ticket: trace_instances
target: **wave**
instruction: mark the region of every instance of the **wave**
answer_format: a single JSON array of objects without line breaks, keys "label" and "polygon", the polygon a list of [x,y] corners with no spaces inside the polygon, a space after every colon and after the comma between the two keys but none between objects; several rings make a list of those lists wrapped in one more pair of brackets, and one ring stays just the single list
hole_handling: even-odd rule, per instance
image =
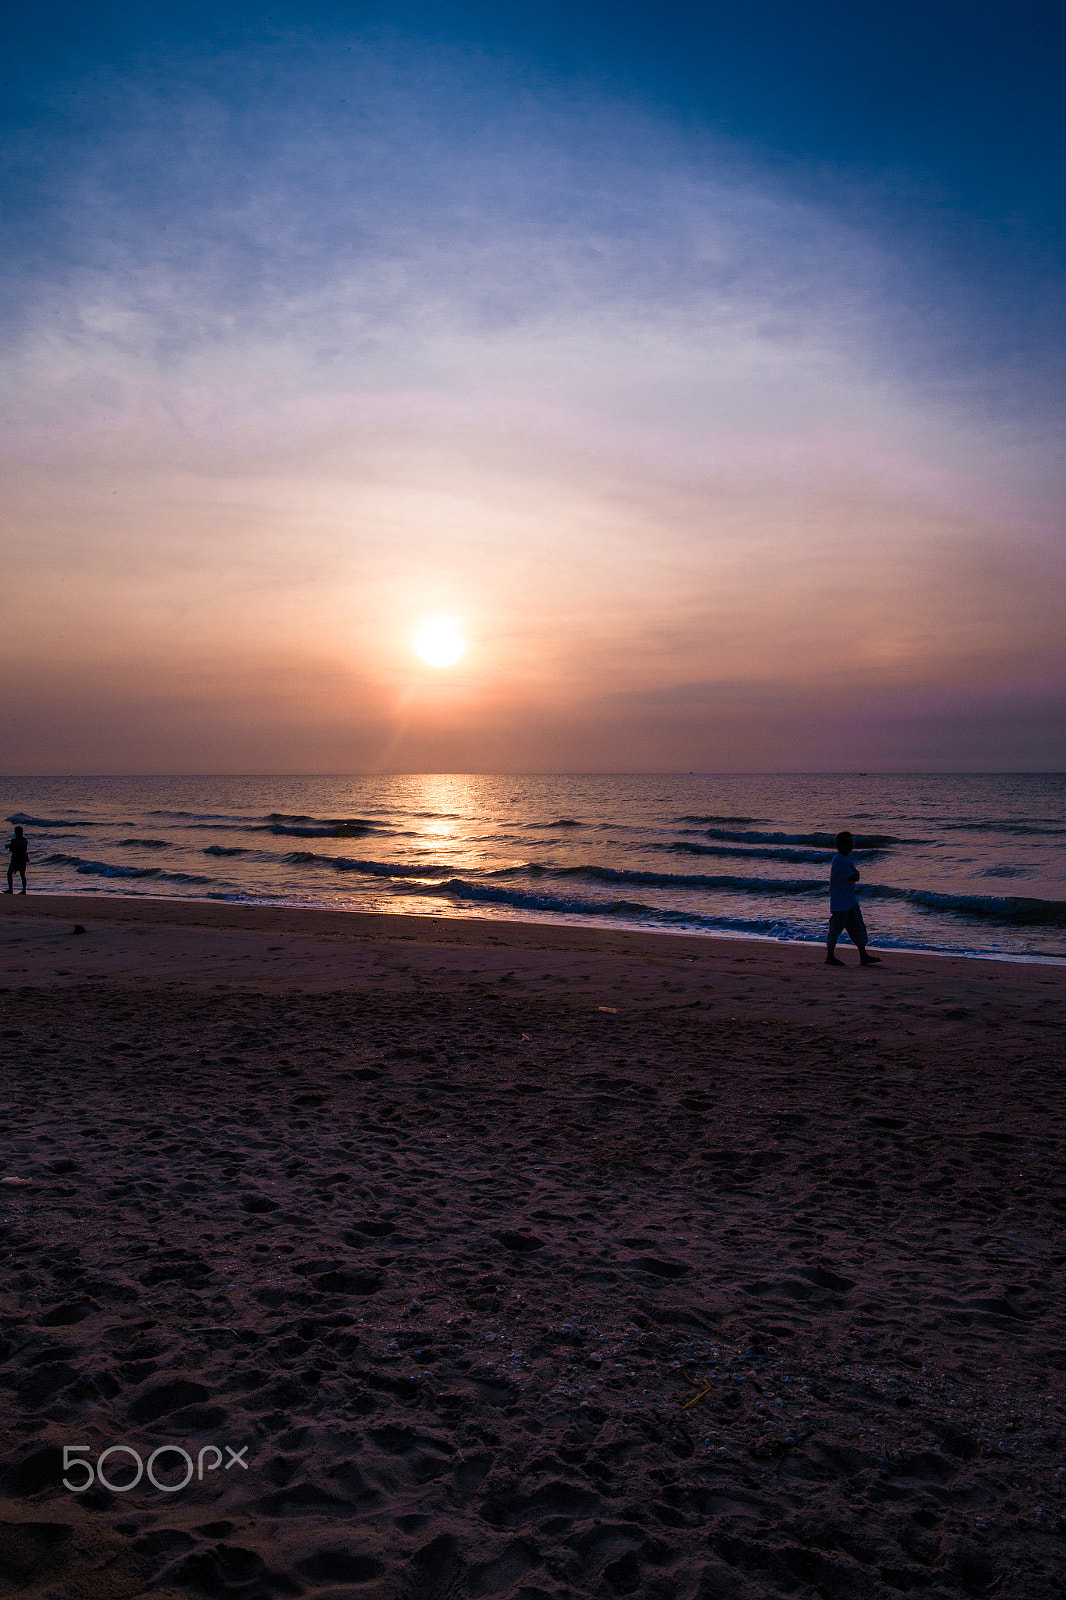
[{"label": "wave", "polygon": [[753,893],[827,893],[827,882],[823,880],[759,878],[728,874],[716,875],[669,873],[628,869],[617,869],[594,865],[583,865],[571,867],[549,867],[534,862],[522,866],[497,870],[488,875],[494,878],[524,873],[534,877],[573,878],[596,882],[674,889],[725,889]]},{"label": "wave", "polygon": [[171,842],[152,839],[144,839],[131,838],[115,841],[118,847],[135,847],[147,849],[166,849],[171,848]]},{"label": "wave", "polygon": [[[418,892],[423,896],[464,898],[479,903],[490,903],[528,910],[560,913],[566,915],[610,916],[641,918],[641,924],[721,931],[816,943],[824,941],[824,936],[782,919],[774,920],[724,916],[718,917],[702,916],[628,901],[600,902],[567,896],[536,895],[517,890],[494,889],[489,886],[469,884],[459,878],[444,883],[424,886]],[[261,896],[238,890],[212,891],[205,896],[206,900],[243,904],[263,904]]]},{"label": "wave", "polygon": [[1016,924],[1066,926],[1066,901],[1020,896],[977,895],[936,891],[877,884],[858,885],[860,899],[892,899],[909,903],[930,910],[968,917],[995,920]]},{"label": "wave", "polygon": [[71,865],[79,874],[98,876],[113,879],[143,879],[147,878],[176,883],[209,884],[215,882],[213,878],[185,872],[168,872],[156,867],[132,867],[98,861],[86,860],[80,857],[57,853],[45,858],[43,865]]},{"label": "wave", "polygon": [[270,822],[265,828],[254,830],[269,832],[274,835],[300,837],[361,837],[373,834],[378,835],[387,834],[393,831],[376,822],[360,819],[339,819],[328,821],[311,821],[304,825],[297,823]]},{"label": "wave", "polygon": [[423,895],[446,896],[477,902],[510,906],[517,909],[603,917],[638,918],[687,927],[719,928],[770,934],[787,926],[778,920],[705,916],[626,900],[600,901],[565,895],[556,895],[470,882],[460,878],[451,878],[438,884],[422,886]]},{"label": "wave", "polygon": [[676,823],[701,824],[730,824],[738,826],[750,825],[765,819],[755,817],[712,814],[703,815],[695,814],[687,814],[674,819]]},{"label": "wave", "polygon": [[[531,862],[489,871],[484,878],[491,880],[523,876],[581,880],[609,884],[631,884],[635,886],[670,889],[730,890],[751,893],[784,894],[827,893],[827,883],[822,880],[757,878],[734,875],[706,875],[618,869],[589,864],[571,867],[557,867]],[[314,852],[295,851],[284,858],[293,865],[321,865],[340,872],[403,880],[447,879],[462,869],[450,864],[428,863],[397,863],[318,855]]]},{"label": "wave", "polygon": [[522,825],[528,829],[541,829],[574,828],[584,827],[585,824],[576,819],[562,817],[550,822],[532,822]]},{"label": "wave", "polygon": [[248,823],[247,819],[243,819],[239,822],[229,821],[191,821],[186,824],[188,831],[223,831],[228,833],[235,831],[264,831],[261,827]]},{"label": "wave", "polygon": [[[572,911],[593,915],[628,915],[649,916],[696,926],[720,927],[733,925],[728,918],[705,917],[686,912],[625,901],[601,902],[544,894],[451,878],[432,886],[424,886],[423,894],[449,894],[473,900],[510,904],[524,909]],[[1066,902],[1015,897],[967,896],[874,885],[864,890],[865,896],[898,898],[931,909],[1019,924],[1066,926]],[[733,880],[737,888],[748,883],[759,893],[783,887],[779,882],[757,880]],[[814,888],[824,890],[824,884],[804,884],[792,893]],[[780,925],[775,921],[764,924],[766,929]]]},{"label": "wave", "polygon": [[246,816],[235,816],[228,814],[202,813],[184,810],[175,810],[160,808],[144,813],[150,816],[168,817],[185,819],[194,822],[227,823],[237,826],[246,825],[251,819]]},{"label": "wave", "polygon": [[905,891],[905,899],[933,910],[942,910],[972,917],[997,920],[1019,925],[1046,925],[1066,928],[1066,901],[1046,900],[1034,897],[1010,897],[950,894],[921,890]]},{"label": "wave", "polygon": [[446,876],[459,870],[453,865],[428,863],[420,864],[392,863],[317,854],[309,851],[293,851],[283,858],[292,865],[321,865],[341,873],[360,873],[368,876],[403,879],[431,878]]},{"label": "wave", "polygon": [[[797,845],[817,846],[823,849],[836,850],[836,835],[818,832],[800,833],[741,831],[712,827],[699,830],[708,838],[737,843]],[[854,845],[861,849],[881,849],[899,844],[922,842],[885,834],[854,835]]]},{"label": "wave", "polygon": [[248,847],[227,847],[219,845],[212,845],[204,848],[202,853],[218,857],[233,857],[240,856],[250,853]]},{"label": "wave", "polygon": [[54,819],[31,816],[23,813],[14,813],[6,819],[9,823],[40,828],[64,828],[78,830],[104,824],[89,821],[72,819]]},{"label": "wave", "polygon": [[260,820],[272,824],[305,824],[320,827],[343,828],[378,829],[387,831],[384,824],[369,818],[322,818],[311,815],[299,814],[289,814],[274,812],[268,814]]},{"label": "wave", "polygon": [[231,828],[247,831],[268,832],[283,836],[310,837],[357,837],[372,833],[388,833],[392,831],[385,824],[366,818],[321,818],[310,814],[273,812],[257,816],[238,816],[227,814],[157,809],[146,815],[181,819],[190,827],[215,830]]},{"label": "wave", "polygon": [[[687,841],[675,841],[669,843],[649,842],[647,848],[660,851],[706,857],[759,860],[772,860],[795,864],[819,864],[828,866],[832,854],[826,850],[819,850],[781,847],[735,846],[703,844]],[[853,853],[863,860],[881,853],[877,851],[857,851]]]},{"label": "wave", "polygon": [[[530,909],[551,909],[548,902],[563,898],[540,893],[536,889],[504,888],[499,880],[524,876],[669,890],[727,892],[766,896],[827,896],[828,885],[825,879],[781,878],[727,874],[691,874],[619,869],[592,864],[564,867],[528,862],[491,871],[478,881],[456,875],[463,870],[446,863],[404,863],[324,855],[309,851],[294,851],[282,858],[291,865],[323,867],[336,872],[357,874],[396,882],[398,887],[420,881],[426,893],[452,893],[526,906]],[[1066,902],[1007,896],[952,894],[869,882],[858,887],[861,900],[892,899],[937,911],[1019,924],[1066,926]],[[694,913],[669,910],[669,916],[690,920]],[[665,908],[642,907],[641,914],[666,914]],[[610,915],[620,915],[623,902],[616,902]],[[708,925],[718,926],[721,919],[711,918]],[[146,875],[155,869],[134,869]],[[612,903],[587,902],[592,906]]]}]

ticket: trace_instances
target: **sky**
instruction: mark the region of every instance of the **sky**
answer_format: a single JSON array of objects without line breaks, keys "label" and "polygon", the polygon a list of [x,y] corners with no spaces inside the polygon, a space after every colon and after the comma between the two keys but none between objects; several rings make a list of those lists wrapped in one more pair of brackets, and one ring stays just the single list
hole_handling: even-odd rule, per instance
[{"label": "sky", "polygon": [[[1061,110],[1066,19],[1051,3],[799,4],[792,0],[391,4],[42,4],[8,21],[0,99],[0,523],[4,545],[0,769],[11,773],[1062,770],[1066,765],[1064,414],[1066,410],[1066,136]],[[433,623],[451,626],[466,646],[452,666],[423,662],[413,643]]]}]

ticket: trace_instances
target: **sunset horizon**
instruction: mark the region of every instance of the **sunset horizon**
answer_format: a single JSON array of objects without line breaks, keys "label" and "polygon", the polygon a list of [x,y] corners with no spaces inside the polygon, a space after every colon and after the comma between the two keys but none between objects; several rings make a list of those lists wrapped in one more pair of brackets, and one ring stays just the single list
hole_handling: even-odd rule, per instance
[{"label": "sunset horizon", "polygon": [[[1040,28],[945,6],[936,15],[897,13],[857,18],[833,4],[805,20],[789,6],[512,8],[507,16],[471,3],[207,9],[55,6],[12,27],[17,75],[6,89],[3,467],[6,614],[0,764],[7,772],[296,771],[1056,770],[1066,766],[1062,165],[1053,66]],[[443,626],[453,644],[420,651],[416,639]]]}]

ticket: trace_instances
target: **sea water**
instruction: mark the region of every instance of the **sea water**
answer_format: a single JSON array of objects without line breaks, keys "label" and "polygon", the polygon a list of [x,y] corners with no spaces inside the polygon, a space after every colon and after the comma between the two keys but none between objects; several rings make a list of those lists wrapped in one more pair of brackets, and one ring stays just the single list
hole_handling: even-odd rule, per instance
[{"label": "sea water", "polygon": [[44,778],[0,778],[0,813],[30,837],[30,891],[171,897],[401,913],[579,923],[803,941],[824,939],[833,837],[844,826],[855,835],[861,903],[874,947],[1052,959],[1066,959],[1066,775],[686,775]]}]

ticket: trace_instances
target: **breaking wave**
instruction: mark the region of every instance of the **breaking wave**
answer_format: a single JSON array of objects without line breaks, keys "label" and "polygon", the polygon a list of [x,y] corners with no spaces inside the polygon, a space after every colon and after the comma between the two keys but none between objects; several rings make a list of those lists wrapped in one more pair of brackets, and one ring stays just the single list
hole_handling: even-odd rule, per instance
[{"label": "breaking wave", "polygon": [[156,867],[134,867],[84,859],[79,857],[58,853],[45,858],[44,865],[71,865],[77,873],[111,879],[153,879],[176,883],[209,884],[216,881],[212,878],[184,872],[168,872]]},{"label": "breaking wave", "polygon": [[309,851],[293,851],[284,858],[289,864],[324,866],[340,873],[357,873],[375,877],[403,879],[432,878],[453,874],[457,869],[452,865],[392,863],[317,854]]},{"label": "breaking wave", "polygon": [[1034,897],[1012,897],[947,894],[924,890],[901,891],[907,900],[928,909],[948,911],[969,917],[991,919],[1021,925],[1046,925],[1066,928],[1066,901],[1041,899]]},{"label": "breaking wave", "polygon": [[[703,857],[778,861],[795,864],[821,864],[827,867],[832,855],[828,850],[762,846],[738,846],[703,844],[687,841],[672,841],[668,843],[650,842],[647,848],[659,851]],[[881,852],[873,851],[858,851],[853,853],[864,859]]]},{"label": "breaking wave", "polygon": [[[560,895],[545,894],[452,878],[421,890],[427,894],[447,894],[475,901],[508,904],[527,909],[596,915],[653,917],[700,927],[735,926],[735,921],[625,901],[604,902]],[[866,894],[906,900],[924,907],[970,917],[991,918],[1015,924],[1047,924],[1066,927],[1066,902],[1034,899],[937,894],[929,891],[899,889],[888,886],[870,886]],[[767,880],[750,880],[758,891],[771,889]],[[824,891],[824,884],[803,885],[792,892],[807,892],[812,886]],[[766,922],[765,929],[781,926],[781,918]],[[776,883],[771,886],[778,891],[789,886]]]},{"label": "breaking wave", "polygon": [[734,917],[711,917],[625,900],[601,901],[574,896],[545,894],[452,878],[435,885],[424,885],[421,894],[447,896],[476,903],[509,906],[517,909],[584,916],[634,918],[690,928],[727,929],[768,934],[786,930],[788,925],[777,919],[742,919]]}]

